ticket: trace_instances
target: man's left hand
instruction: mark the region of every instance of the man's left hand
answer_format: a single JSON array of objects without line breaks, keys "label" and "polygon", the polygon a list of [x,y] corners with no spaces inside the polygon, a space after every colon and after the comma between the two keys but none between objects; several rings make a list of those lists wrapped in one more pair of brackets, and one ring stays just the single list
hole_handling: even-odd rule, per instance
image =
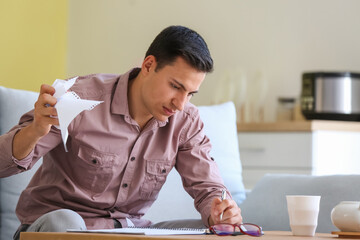
[{"label": "man's left hand", "polygon": [[[211,208],[211,215],[209,218],[209,222],[210,226],[215,224],[222,223],[237,224],[241,224],[242,222],[241,210],[237,205],[235,201],[231,199],[226,199],[222,201],[220,198],[216,198],[212,201]],[[222,219],[220,219],[221,212],[222,214],[223,212]]]}]

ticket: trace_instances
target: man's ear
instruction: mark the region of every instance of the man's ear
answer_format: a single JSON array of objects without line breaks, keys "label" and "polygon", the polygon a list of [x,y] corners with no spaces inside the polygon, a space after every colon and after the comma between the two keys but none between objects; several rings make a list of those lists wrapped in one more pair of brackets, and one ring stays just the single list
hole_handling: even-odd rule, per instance
[{"label": "man's ear", "polygon": [[155,71],[156,67],[157,64],[156,59],[153,55],[150,55],[146,57],[143,62],[142,66],[142,70],[144,74],[146,74],[150,72],[151,71]]}]

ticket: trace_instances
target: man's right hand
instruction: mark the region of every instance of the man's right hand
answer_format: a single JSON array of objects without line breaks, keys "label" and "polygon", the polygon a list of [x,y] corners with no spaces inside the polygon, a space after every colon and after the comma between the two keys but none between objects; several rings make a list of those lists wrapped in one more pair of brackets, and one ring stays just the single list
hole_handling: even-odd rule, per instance
[{"label": "man's right hand", "polygon": [[52,125],[59,125],[58,118],[53,118],[58,115],[54,106],[58,100],[54,96],[55,90],[52,86],[44,84],[41,87],[39,96],[37,101],[34,105],[34,118],[32,122],[27,126],[23,128],[14,136],[12,153],[15,158],[20,160],[26,157],[33,149],[39,140],[44,136],[49,133]]},{"label": "man's right hand", "polygon": [[35,136],[41,137],[46,135],[50,130],[52,125],[59,125],[58,118],[53,118],[58,115],[54,106],[58,100],[53,96],[56,90],[52,86],[44,84],[41,87],[39,96],[37,101],[34,106],[35,107],[34,112],[34,119],[31,124],[34,131]]}]

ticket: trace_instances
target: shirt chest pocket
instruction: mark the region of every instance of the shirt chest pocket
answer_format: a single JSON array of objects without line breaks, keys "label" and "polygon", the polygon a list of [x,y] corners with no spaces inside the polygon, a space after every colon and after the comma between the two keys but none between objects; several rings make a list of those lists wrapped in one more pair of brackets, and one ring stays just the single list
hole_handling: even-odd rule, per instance
[{"label": "shirt chest pocket", "polygon": [[73,166],[73,178],[76,184],[82,187],[83,189],[88,190],[94,193],[101,193],[105,191],[108,187],[111,180],[113,176],[114,166],[116,155],[111,153],[106,153],[95,150],[88,147],[83,146],[79,146],[79,151],[72,164]]},{"label": "shirt chest pocket", "polygon": [[146,200],[155,200],[157,197],[161,188],[165,182],[167,176],[171,170],[173,166],[170,162],[165,162],[162,160],[147,160],[146,163],[144,180],[140,188],[140,195],[141,199]]}]

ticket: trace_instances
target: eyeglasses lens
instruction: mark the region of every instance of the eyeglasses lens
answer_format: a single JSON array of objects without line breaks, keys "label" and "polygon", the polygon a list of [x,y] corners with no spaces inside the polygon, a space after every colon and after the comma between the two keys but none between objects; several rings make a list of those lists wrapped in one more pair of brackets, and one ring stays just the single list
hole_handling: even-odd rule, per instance
[{"label": "eyeglasses lens", "polygon": [[262,231],[261,230],[258,226],[250,224],[243,224],[241,225],[240,226],[241,230],[245,233],[252,236],[260,236],[262,235]]},{"label": "eyeglasses lens", "polygon": [[230,235],[234,233],[234,227],[233,225],[225,224],[217,224],[212,227],[216,234],[221,235]]}]

